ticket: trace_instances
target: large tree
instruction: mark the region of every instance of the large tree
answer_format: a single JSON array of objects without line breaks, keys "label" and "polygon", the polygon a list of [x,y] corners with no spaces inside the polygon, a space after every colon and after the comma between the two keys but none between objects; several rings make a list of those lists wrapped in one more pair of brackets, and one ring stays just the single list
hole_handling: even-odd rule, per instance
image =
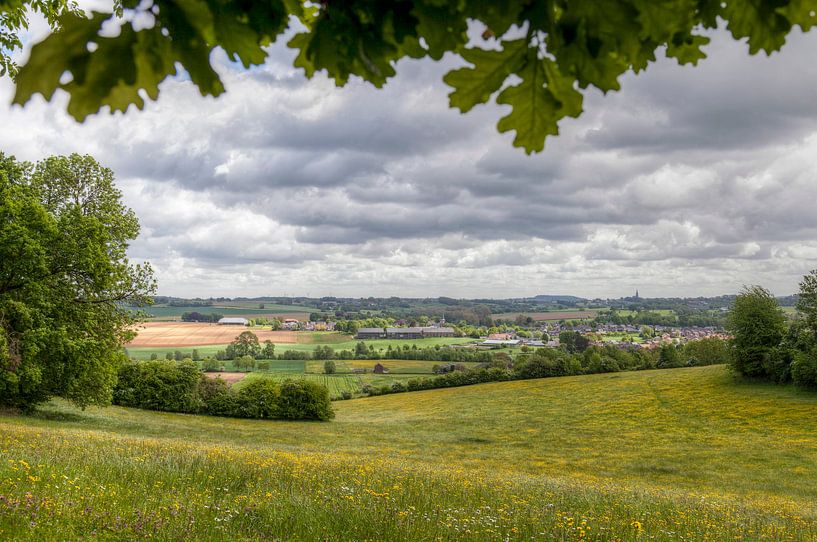
[{"label": "large tree", "polygon": [[136,315],[122,305],[147,303],[155,287],[150,266],[130,264],[126,252],[129,242],[137,236],[139,227],[135,214],[121,203],[121,194],[114,186],[112,173],[88,156],[53,157],[32,166],[0,154],[0,404],[30,408],[54,395],[66,397],[78,405],[109,403],[118,367],[124,356],[122,346],[133,334]]},{"label": "large tree", "polygon": [[[778,348],[781,344],[786,330],[785,317],[775,297],[767,290],[759,286],[750,286],[744,288],[736,298],[727,320],[727,329],[732,333],[732,366],[739,373],[745,376],[786,380],[785,366],[781,371]],[[784,359],[782,365],[786,365]]]},{"label": "large tree", "polygon": [[[287,44],[298,51],[294,64],[310,77],[323,70],[339,85],[345,85],[351,76],[358,76],[380,88],[396,73],[397,60],[407,57],[441,59],[446,52],[459,56],[469,65],[449,72],[444,79],[451,88],[450,105],[464,112],[490,100],[512,107],[498,123],[499,132],[516,131],[514,143],[529,152],[542,151],[546,136],[558,133],[558,121],[581,114],[584,93],[590,86],[605,92],[619,89],[619,77],[626,72],[644,70],[660,51],[682,64],[695,64],[705,56],[706,31],[723,23],[735,39],[746,40],[750,54],[778,51],[795,25],[808,32],[817,22],[814,0],[456,0],[356,0],[334,1],[275,0],[250,2],[243,0],[126,0],[113,2],[110,12],[83,17],[69,12],[52,21],[63,29],[36,45],[18,75],[15,103],[24,104],[37,92],[50,100],[58,88],[69,93],[68,112],[79,120],[107,105],[111,111],[125,111],[132,103],[141,108],[145,99],[158,99],[160,82],[182,69],[203,95],[219,95],[225,90],[212,62],[214,48],[223,50],[229,58],[248,67],[265,62],[268,45],[292,27],[300,29]],[[51,3],[0,0],[0,13],[18,13],[20,4],[38,5]],[[0,18],[0,31],[8,31],[9,23]]]},{"label": "large tree", "polygon": [[803,316],[806,324],[813,336],[817,336],[817,270],[813,270],[804,276],[799,285],[799,294],[797,304],[797,309]]}]

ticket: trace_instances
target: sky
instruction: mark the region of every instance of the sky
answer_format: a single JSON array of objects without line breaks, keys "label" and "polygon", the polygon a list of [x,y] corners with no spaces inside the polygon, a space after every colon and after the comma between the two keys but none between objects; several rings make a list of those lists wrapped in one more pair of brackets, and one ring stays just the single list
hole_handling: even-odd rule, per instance
[{"label": "sky", "polygon": [[[513,297],[566,293],[589,298],[629,296],[637,289],[642,297],[705,296],[735,293],[745,284],[761,284],[780,296],[795,293],[801,276],[817,266],[817,150],[817,33],[792,35],[780,54],[749,56],[746,45],[716,31],[706,59],[694,68],[661,58],[641,74],[624,76],[620,93],[586,92],[583,116],[561,122],[561,135],[548,139],[543,153],[530,156],[511,145],[513,134],[499,134],[494,127],[506,108],[482,105],[464,115],[448,107],[444,73],[464,64],[456,58],[399,62],[398,76],[380,90],[357,79],[339,89],[322,74],[308,80],[291,65],[295,53],[281,42],[271,47],[268,63],[247,72],[214,55],[228,92],[218,98],[202,98],[191,83],[180,78],[163,82],[159,101],[123,114],[100,113],[79,124],[65,114],[65,95],[49,103],[38,96],[23,108],[10,106],[14,85],[0,78],[0,151],[32,162],[54,154],[88,153],[113,170],[126,203],[138,214],[143,229],[130,248],[131,259],[153,264],[161,295],[192,296]],[[26,40],[37,41],[47,29],[36,22]]]}]

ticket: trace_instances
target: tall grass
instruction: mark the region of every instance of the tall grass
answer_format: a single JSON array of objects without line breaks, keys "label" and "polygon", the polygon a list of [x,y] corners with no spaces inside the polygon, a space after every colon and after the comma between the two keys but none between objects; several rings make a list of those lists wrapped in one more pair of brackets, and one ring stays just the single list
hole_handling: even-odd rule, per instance
[{"label": "tall grass", "polygon": [[735,382],[722,366],[501,383],[337,402],[337,419],[331,423],[283,422],[223,419],[112,408],[79,411],[57,401],[32,418],[0,413],[0,540],[116,539],[201,540],[625,540],[817,540],[817,432],[816,397],[787,388]]}]

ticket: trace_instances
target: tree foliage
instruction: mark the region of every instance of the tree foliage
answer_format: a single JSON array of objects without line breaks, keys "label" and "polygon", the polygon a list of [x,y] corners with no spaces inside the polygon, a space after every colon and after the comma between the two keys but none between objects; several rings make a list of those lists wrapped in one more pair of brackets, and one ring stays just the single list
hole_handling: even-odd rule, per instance
[{"label": "tree foliage", "polygon": [[82,13],[78,8],[75,2],[64,0],[35,0],[31,1],[15,0],[0,1],[0,76],[9,75],[16,77],[19,68],[12,58],[12,53],[20,50],[24,47],[19,33],[29,30],[29,17],[31,12],[38,13],[42,15],[53,29],[59,30],[59,18],[71,12],[80,17]]},{"label": "tree foliage", "polygon": [[150,266],[130,264],[126,252],[129,242],[137,236],[139,227],[135,214],[121,203],[121,193],[113,186],[113,174],[88,156],[51,157],[33,166],[0,154],[0,404],[28,408],[55,395],[64,396],[80,406],[109,403],[118,367],[124,357],[122,345],[132,338],[136,315],[122,306],[146,304],[155,287]]},{"label": "tree foliage", "polygon": [[728,328],[733,336],[733,367],[738,373],[746,376],[781,380],[774,367],[779,364],[777,348],[780,346],[786,330],[785,317],[774,296],[767,290],[759,286],[745,287],[737,297],[728,319]]},{"label": "tree foliage", "polygon": [[797,310],[803,315],[805,322],[813,336],[817,336],[817,270],[813,270],[804,276],[799,285],[799,292],[797,304]]},{"label": "tree foliage", "polygon": [[235,357],[241,357],[248,356],[255,358],[259,356],[262,350],[258,337],[250,331],[244,331],[237,336],[229,346],[231,346]]},{"label": "tree foliage", "polygon": [[[287,44],[298,52],[293,64],[309,77],[323,71],[341,87],[354,75],[380,88],[396,73],[397,61],[403,58],[441,58],[449,52],[468,63],[443,77],[452,90],[449,104],[463,112],[493,100],[511,109],[498,123],[499,131],[516,131],[514,143],[529,153],[543,150],[546,136],[558,133],[560,119],[581,114],[584,92],[592,86],[604,92],[620,89],[619,78],[628,71],[642,72],[660,51],[682,64],[695,64],[705,56],[706,32],[722,21],[735,39],[746,40],[750,54],[778,51],[795,25],[807,31],[817,23],[813,2],[804,0],[520,0],[506,2],[419,0],[350,0],[339,2],[204,0],[125,0],[109,13],[94,12],[88,17],[77,15],[62,2],[0,2],[1,13],[17,14],[17,25],[0,21],[7,28],[19,28],[20,4],[51,5],[52,22],[62,28],[34,47],[30,59],[18,74],[15,103],[24,104],[37,92],[50,100],[58,88],[69,94],[68,111],[79,121],[103,107],[122,112],[132,104],[143,108],[145,99],[157,100],[161,81],[182,69],[203,95],[219,96],[225,89],[212,64],[213,51],[220,48],[233,61],[248,67],[264,63],[268,46],[293,26],[300,29]],[[482,30],[478,38],[469,28]]]}]

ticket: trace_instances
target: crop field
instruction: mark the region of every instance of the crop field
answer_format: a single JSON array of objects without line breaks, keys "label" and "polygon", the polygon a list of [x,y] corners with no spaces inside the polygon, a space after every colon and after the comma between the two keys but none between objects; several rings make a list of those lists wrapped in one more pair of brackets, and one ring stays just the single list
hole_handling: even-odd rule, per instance
[{"label": "crop field", "polygon": [[780,386],[736,382],[723,366],[517,381],[335,402],[336,419],[325,423],[225,419],[114,408],[77,409],[56,401],[30,417],[0,412],[0,539],[27,540],[99,539],[210,540],[374,540],[407,541],[464,540],[654,541],[817,540],[817,396]]},{"label": "crop field", "polygon": [[579,320],[592,319],[596,317],[599,311],[597,310],[583,310],[581,311],[558,311],[536,312],[522,312],[494,314],[492,317],[495,321],[499,319],[513,321],[519,316],[530,317],[535,321]]},{"label": "crop field", "polygon": [[296,343],[299,339],[299,332],[287,331],[271,331],[267,329],[252,329],[247,327],[197,323],[179,323],[149,322],[139,326],[137,337],[127,347],[188,347],[193,346],[216,345],[229,343],[242,332],[249,330],[256,334],[261,342],[268,340],[277,343]]},{"label": "crop field", "polygon": [[[667,316],[675,315],[675,311],[671,309],[649,309],[642,312],[648,312],[662,315]],[[617,309],[616,312],[621,316],[634,316],[638,314],[638,311],[629,310],[623,309]]]}]

